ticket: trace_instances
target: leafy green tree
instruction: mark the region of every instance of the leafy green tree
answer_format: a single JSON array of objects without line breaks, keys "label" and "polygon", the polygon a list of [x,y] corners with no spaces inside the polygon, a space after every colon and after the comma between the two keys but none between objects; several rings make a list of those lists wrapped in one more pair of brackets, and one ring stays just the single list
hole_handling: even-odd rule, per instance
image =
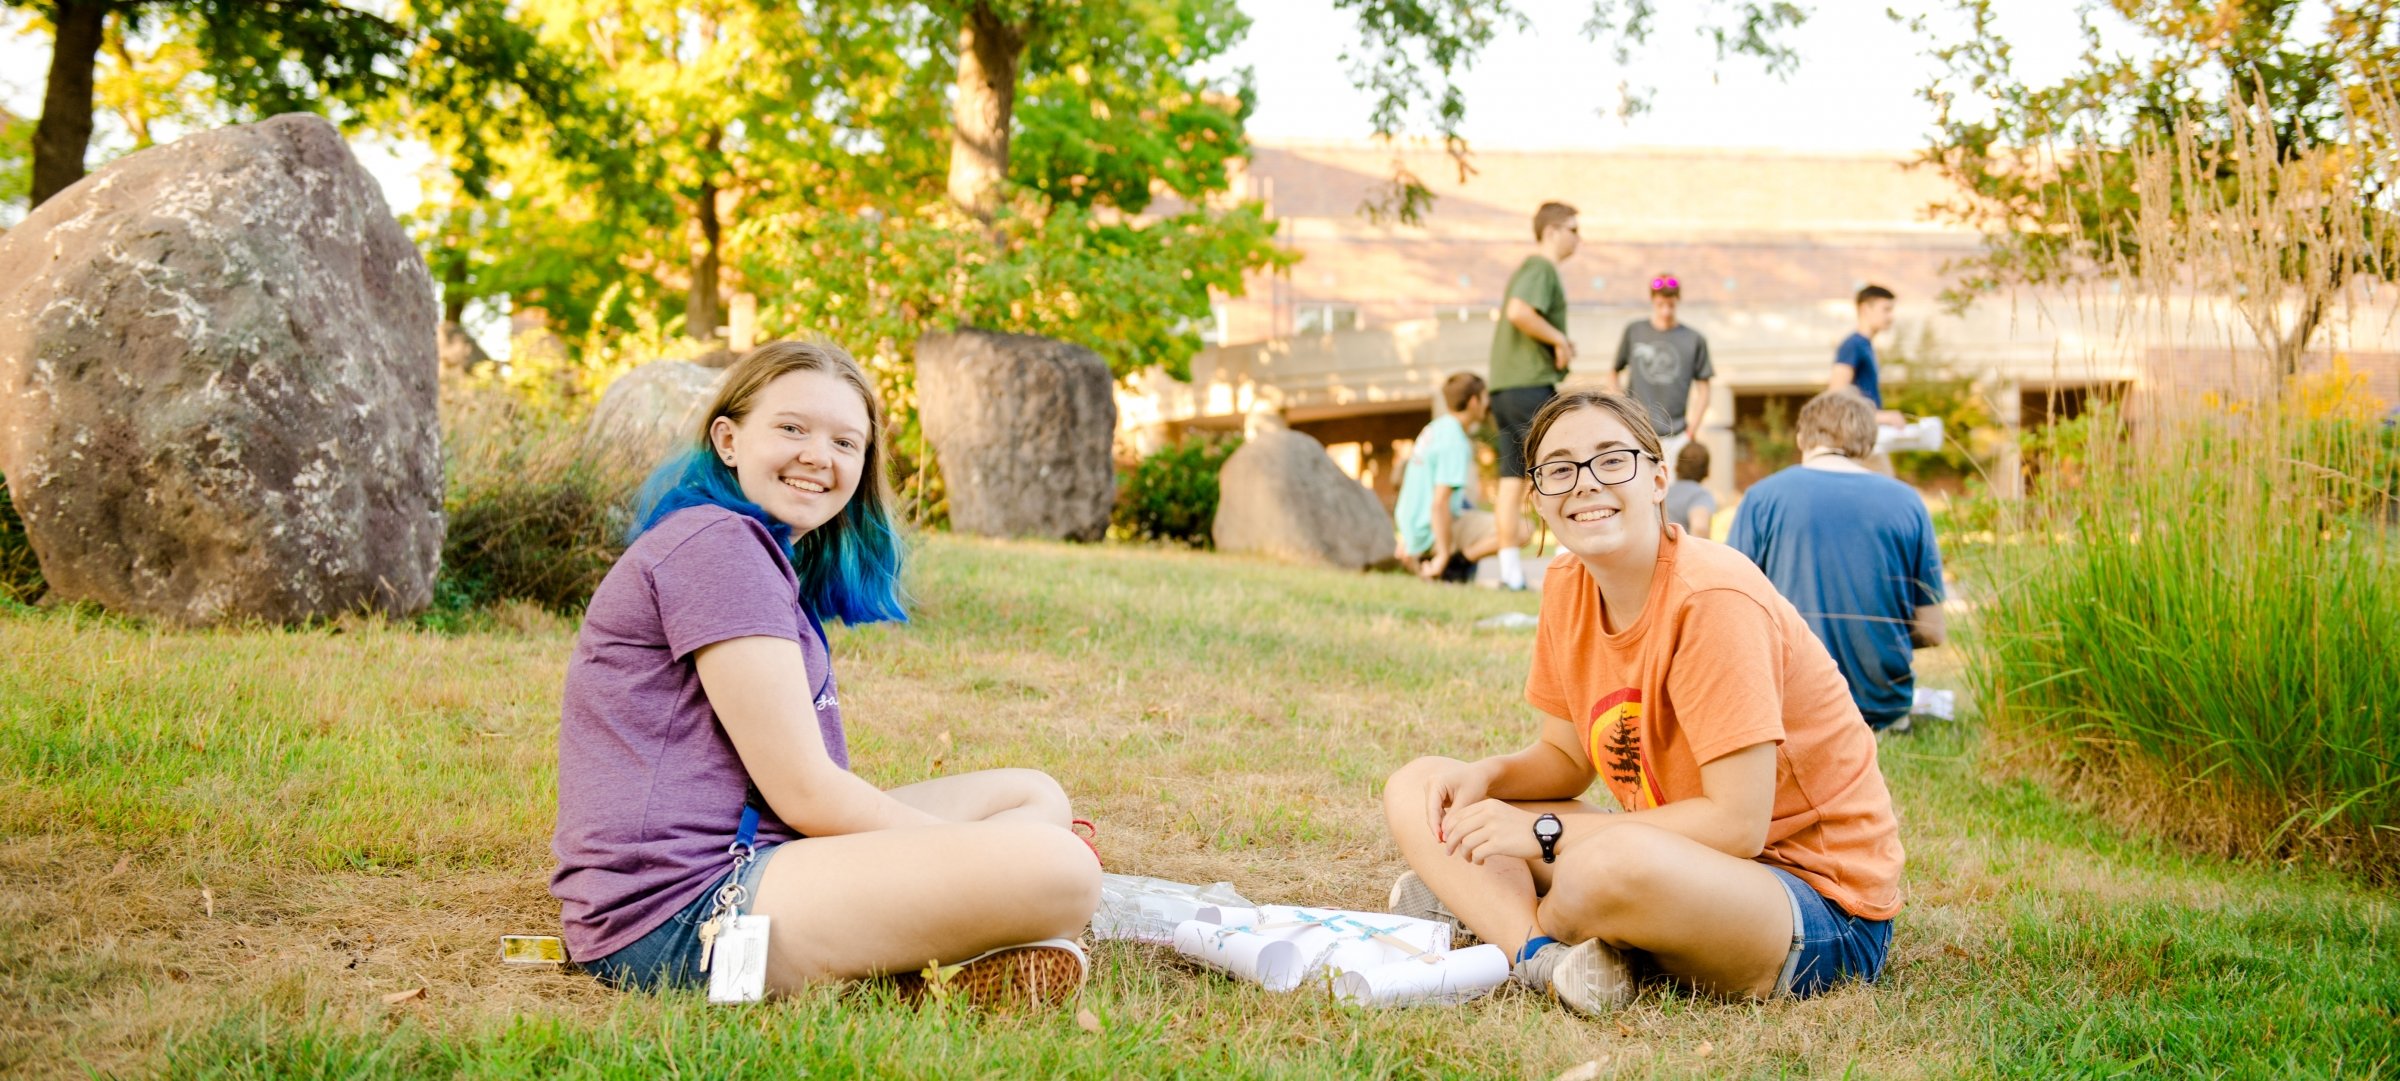
[{"label": "leafy green tree", "polygon": [[[29,201],[36,206],[83,176],[95,119],[95,65],[112,39],[120,50],[152,20],[173,20],[179,30],[175,63],[204,79],[210,97],[237,116],[262,116],[301,110],[326,110],[349,117],[393,95],[415,91],[449,99],[454,108],[480,94],[487,106],[496,87],[519,87],[549,67],[526,51],[530,38],[514,32],[509,0],[406,0],[391,17],[330,0],[0,0],[9,6],[34,11],[51,30],[53,46],[42,111],[32,142]],[[149,117],[138,102],[125,100],[141,139]],[[497,111],[484,107],[473,114],[478,121],[493,119]],[[129,51],[120,58],[130,69],[133,59]]]},{"label": "leafy green tree", "polygon": [[[1533,30],[1553,34],[1564,28],[1535,26],[1508,0],[1335,0],[1335,8],[1356,13],[1361,39],[1341,54],[1356,85],[1376,96],[1371,121],[1375,136],[1390,140],[1425,125],[1442,140],[1462,181],[1472,174],[1471,148],[1462,134],[1469,104],[1458,81],[1485,48],[1505,33]],[[1786,0],[1707,0],[1677,10],[1693,16],[1691,28],[1711,39],[1720,63],[1741,56],[1762,62],[1770,73],[1785,77],[1797,68],[1799,59],[1784,37],[1806,21],[1807,10]],[[1609,42],[1614,61],[1623,68],[1659,29],[1660,5],[1654,0],[1591,0],[1590,13],[1579,31],[1589,40]],[[1420,178],[1398,166],[1389,184],[1360,208],[1371,218],[1417,222],[1433,198]],[[1651,90],[1628,82],[1622,86],[1626,115],[1646,109]]]},{"label": "leafy green tree", "polygon": [[[411,96],[420,108],[400,122],[447,154],[476,152],[495,165],[490,191],[463,186],[438,194],[418,226],[460,296],[510,295],[517,304],[544,308],[565,330],[580,331],[600,314],[599,297],[669,307],[689,338],[711,342],[726,321],[726,294],[740,286],[737,251],[743,222],[789,204],[857,205],[860,184],[891,169],[923,169],[911,130],[937,124],[938,83],[920,69],[927,16],[853,2],[805,5],[751,0],[524,0],[515,13],[547,54],[569,58],[578,80],[576,108],[523,110],[499,130],[467,124],[443,101]],[[467,116],[484,98],[470,94]]]},{"label": "leafy green tree", "polygon": [[[1120,375],[1154,364],[1180,376],[1201,344],[1193,328],[1209,317],[1212,292],[1238,294],[1250,270],[1287,265],[1260,205],[1226,201],[1230,162],[1248,152],[1242,125],[1252,105],[1247,85],[1215,86],[1196,72],[1232,47],[1248,25],[1230,0],[1108,0],[1074,6],[976,4],[950,10],[956,38],[937,25],[931,41],[956,41],[956,117],[914,131],[948,131],[945,170],[886,174],[884,186],[854,206],[819,200],[760,221],[748,273],[768,294],[767,322],[784,330],[832,334],[872,361],[896,402],[913,401],[909,349],[926,331],[965,324],[1042,334],[1089,345]],[[913,142],[911,131],[891,131],[887,146]],[[905,159],[932,164],[944,158],[919,151]]]},{"label": "leafy green tree", "polygon": [[2083,13],[2084,52],[2077,67],[2055,82],[2030,82],[2016,72],[2012,47],[1998,34],[1993,0],[1955,0],[1956,36],[1945,38],[1931,18],[1911,20],[1944,67],[1923,93],[1939,110],[1939,124],[1922,161],[1959,185],[1964,195],[1936,209],[1982,231],[1985,244],[1950,297],[1955,305],[2010,284],[2065,284],[2095,276],[2143,273],[2153,259],[2181,258],[2173,238],[2243,226],[2236,208],[2279,209],[2286,221],[2248,225],[2291,230],[2288,242],[2259,244],[2267,274],[2250,300],[2270,305],[2288,289],[2299,293],[2294,315],[2257,320],[2263,345],[2286,375],[2294,371],[2338,292],[2362,273],[2391,279],[2389,215],[2367,213],[2368,235],[2337,240],[2332,223],[2362,206],[2388,208],[2392,179],[2374,164],[2387,159],[2397,119],[2390,105],[2400,65],[2400,7],[2389,0],[2327,7],[2293,0],[2111,0]]},{"label": "leafy green tree", "polygon": [[0,109],[0,207],[8,207],[25,198],[29,188],[31,139],[34,124]]}]

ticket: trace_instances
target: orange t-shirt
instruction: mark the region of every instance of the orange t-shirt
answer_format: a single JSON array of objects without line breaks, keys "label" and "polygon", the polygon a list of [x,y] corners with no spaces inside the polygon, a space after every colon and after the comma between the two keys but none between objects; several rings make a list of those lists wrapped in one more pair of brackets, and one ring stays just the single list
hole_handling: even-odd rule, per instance
[{"label": "orange t-shirt", "polygon": [[1639,810],[1702,795],[1700,766],[1759,743],[1777,742],[1776,794],[1762,862],[1788,870],[1857,917],[1889,920],[1901,907],[1898,882],[1904,858],[1889,792],[1877,764],[1877,748],[1836,665],[1793,608],[1754,564],[1736,550],[1670,527],[1641,616],[1617,634],[1606,631],[1597,587],[1580,560],[1559,560],[1548,571],[1526,695],[1532,706],[1576,725],[1577,748],[1626,810]]}]

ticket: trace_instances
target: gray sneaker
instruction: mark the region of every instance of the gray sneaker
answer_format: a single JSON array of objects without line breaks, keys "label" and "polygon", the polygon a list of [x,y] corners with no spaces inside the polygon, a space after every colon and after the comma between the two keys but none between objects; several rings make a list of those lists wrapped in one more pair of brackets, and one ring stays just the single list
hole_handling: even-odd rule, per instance
[{"label": "gray sneaker", "polygon": [[1390,893],[1387,910],[1394,914],[1449,924],[1454,941],[1475,942],[1476,938],[1412,869],[1399,875]]},{"label": "gray sneaker", "polygon": [[1571,946],[1560,942],[1547,945],[1513,967],[1512,978],[1533,989],[1545,989],[1572,1010],[1595,1017],[1624,1004],[1632,997],[1634,986],[1632,968],[1620,951],[1597,940],[1590,940]]}]

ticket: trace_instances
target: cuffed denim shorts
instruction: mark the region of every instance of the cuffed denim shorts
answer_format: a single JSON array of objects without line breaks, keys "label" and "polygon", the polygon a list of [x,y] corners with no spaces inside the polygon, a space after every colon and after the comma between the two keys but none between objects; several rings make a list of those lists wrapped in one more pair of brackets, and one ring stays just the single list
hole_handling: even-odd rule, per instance
[{"label": "cuffed denim shorts", "polygon": [[1844,980],[1876,981],[1884,967],[1891,935],[1889,920],[1870,920],[1851,915],[1787,870],[1769,866],[1784,884],[1793,908],[1793,941],[1775,990],[1797,998],[1810,998]]},{"label": "cuffed denim shorts", "polygon": [[[697,900],[633,943],[597,960],[578,960],[579,966],[606,984],[619,989],[654,991],[669,988],[694,988],[706,985],[706,975],[700,968],[702,949],[699,932],[714,910],[717,892],[733,876],[730,870],[714,880]],[[744,869],[742,885],[754,902],[765,865],[779,846],[761,848]]]}]

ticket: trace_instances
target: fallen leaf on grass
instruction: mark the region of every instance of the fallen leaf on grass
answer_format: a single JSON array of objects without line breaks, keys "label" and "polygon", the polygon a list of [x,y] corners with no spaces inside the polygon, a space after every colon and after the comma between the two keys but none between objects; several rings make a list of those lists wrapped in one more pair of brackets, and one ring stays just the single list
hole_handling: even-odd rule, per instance
[{"label": "fallen leaf on grass", "polygon": [[1557,1076],[1554,1081],[1596,1081],[1601,1076],[1604,1063],[1602,1059],[1593,1059],[1571,1067]]},{"label": "fallen leaf on grass", "polygon": [[405,1002],[424,998],[426,994],[426,987],[420,986],[415,988],[383,995],[381,1000],[388,1005],[396,1005]]},{"label": "fallen leaf on grass", "polygon": [[1713,1042],[1703,1040],[1695,1049],[1696,1056],[1701,1057],[1707,1057],[1713,1052]]},{"label": "fallen leaf on grass", "polygon": [[214,918],[214,906],[213,891],[204,886],[200,891],[204,907],[204,913],[207,918]]},{"label": "fallen leaf on grass", "polygon": [[123,874],[130,868],[131,854],[122,854],[117,860],[109,873],[110,877]]},{"label": "fallen leaf on grass", "polygon": [[1628,1039],[1636,1038],[1636,1034],[1632,1028],[1622,1020],[1617,1021],[1617,1029],[1620,1035]]},{"label": "fallen leaf on grass", "polygon": [[1102,1031],[1102,1026],[1098,1017],[1086,1007],[1079,1007],[1076,1013],[1075,1020],[1077,1026],[1089,1033],[1097,1034]]}]

